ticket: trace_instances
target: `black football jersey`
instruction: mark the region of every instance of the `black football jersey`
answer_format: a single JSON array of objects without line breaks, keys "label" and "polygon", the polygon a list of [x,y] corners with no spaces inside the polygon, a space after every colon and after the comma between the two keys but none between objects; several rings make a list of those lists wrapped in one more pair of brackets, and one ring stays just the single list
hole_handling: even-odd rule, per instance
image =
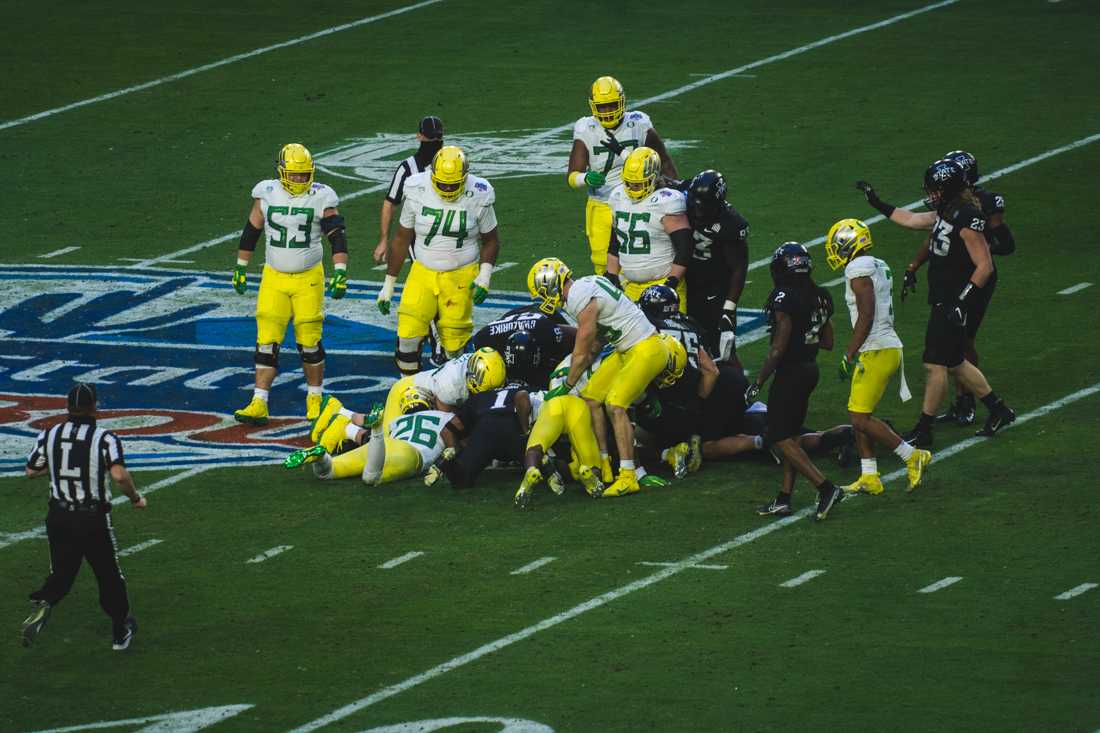
[{"label": "black football jersey", "polygon": [[698,367],[697,351],[703,343],[700,329],[694,320],[689,315],[677,314],[672,317],[661,321],[655,325],[660,333],[672,336],[682,343],[687,353],[688,364],[693,367]]},{"label": "black football jersey", "polygon": [[[1005,213],[1005,198],[1001,195],[975,186],[972,190],[979,200],[984,217],[988,220],[995,215]],[[991,254],[996,255],[1011,254],[997,238],[990,228],[986,228],[985,234],[990,247]]]},{"label": "black football jersey", "polygon": [[728,206],[713,225],[707,226],[692,224],[692,228],[695,245],[693,257],[688,269],[688,274],[693,278],[705,278],[709,280],[728,281],[733,265],[731,259],[738,248],[747,251],[747,240],[749,232],[749,222],[732,207]]},{"label": "black football jersey", "polygon": [[786,364],[815,361],[819,348],[820,332],[833,314],[834,308],[831,296],[825,289],[812,284],[807,286],[793,285],[777,286],[770,294],[765,307],[770,332],[774,330],[777,312],[787,313],[792,322],[792,330],[789,343],[778,366]]},{"label": "black football jersey", "polygon": [[986,227],[986,219],[981,210],[969,203],[961,201],[952,204],[946,211],[938,216],[931,231],[929,243],[928,300],[930,304],[946,303],[955,299],[970,279],[975,267],[961,234],[962,230],[968,228],[984,234]]},{"label": "black football jersey", "polygon": [[559,324],[551,317],[540,312],[519,309],[507,313],[479,330],[473,337],[474,348],[491,347],[502,353],[506,342],[511,334],[522,331],[529,333],[543,355],[544,360],[556,364],[568,354],[572,353],[575,339],[575,331]]},{"label": "black football jersey", "polygon": [[500,389],[474,394],[459,408],[459,417],[467,431],[472,430],[478,421],[491,414],[498,415],[516,415],[515,400],[516,394],[521,388],[512,384]]}]

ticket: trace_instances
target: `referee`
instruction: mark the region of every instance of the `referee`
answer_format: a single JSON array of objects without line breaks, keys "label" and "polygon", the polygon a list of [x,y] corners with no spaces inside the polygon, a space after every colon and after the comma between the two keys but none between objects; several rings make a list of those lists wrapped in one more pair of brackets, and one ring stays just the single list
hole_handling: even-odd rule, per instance
[{"label": "referee", "polygon": [[373,254],[376,263],[386,262],[389,237],[394,210],[403,203],[404,197],[403,189],[405,181],[409,176],[422,172],[428,168],[436,154],[443,146],[444,127],[441,119],[434,116],[427,116],[421,119],[416,137],[419,142],[419,147],[416,153],[402,161],[395,169],[388,191],[382,205],[380,220],[380,239]]},{"label": "referee", "polygon": [[23,646],[29,646],[46,625],[53,607],[61,601],[72,587],[82,562],[86,558],[98,580],[100,605],[113,622],[113,650],[127,650],[137,629],[137,622],[131,615],[125,581],[117,560],[117,543],[111,519],[111,494],[107,478],[108,474],[138,510],[146,507],[146,500],[136,491],[132,477],[124,465],[121,441],[111,432],[96,426],[96,390],[91,384],[77,383],[68,394],[68,419],[41,432],[27,462],[26,475],[33,478],[49,471],[51,490],[46,526],[51,558],[51,571],[41,588],[29,595],[34,609],[23,625]]}]

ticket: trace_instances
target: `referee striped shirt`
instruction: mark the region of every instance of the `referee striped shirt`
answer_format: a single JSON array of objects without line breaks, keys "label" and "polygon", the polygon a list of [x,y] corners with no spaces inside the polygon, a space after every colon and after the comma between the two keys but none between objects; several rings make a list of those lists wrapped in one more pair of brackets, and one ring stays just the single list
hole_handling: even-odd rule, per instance
[{"label": "referee striped shirt", "polygon": [[80,506],[91,506],[110,503],[111,498],[110,484],[108,476],[111,466],[124,464],[122,443],[113,432],[97,426],[94,417],[70,416],[67,420],[40,432],[27,462],[28,469],[36,470],[49,469],[51,485],[51,498]]},{"label": "referee striped shirt", "polygon": [[404,185],[407,178],[417,173],[423,172],[430,165],[430,160],[422,161],[413,154],[401,162],[395,169],[389,189],[386,195],[386,199],[396,206],[402,204],[404,199]]}]

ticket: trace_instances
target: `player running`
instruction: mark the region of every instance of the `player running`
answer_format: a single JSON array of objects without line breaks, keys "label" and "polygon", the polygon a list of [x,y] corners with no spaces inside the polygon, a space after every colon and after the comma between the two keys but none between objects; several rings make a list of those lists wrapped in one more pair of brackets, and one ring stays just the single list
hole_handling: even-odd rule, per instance
[{"label": "player running", "polygon": [[399,304],[395,361],[400,372],[407,376],[419,372],[421,348],[434,320],[437,324],[440,343],[449,359],[461,354],[473,330],[472,308],[487,298],[492,273],[500,248],[494,204],[495,192],[488,180],[469,174],[467,158],[458,146],[445,146],[435,155],[431,169],[408,177],[404,187],[405,198],[396,235],[391,241],[386,261],[387,275],[377,298],[377,308],[385,315],[389,314],[397,276],[408,255],[410,245],[416,237],[416,260],[412,263]]},{"label": "player running", "polygon": [[[831,227],[826,238],[827,263],[834,271],[844,266],[845,282],[845,298],[850,314],[853,331],[839,366],[841,379],[851,381],[848,409],[852,425],[856,432],[856,446],[861,459],[861,473],[857,481],[843,488],[848,493],[864,492],[875,496],[884,490],[875,459],[874,442],[891,449],[907,466],[910,492],[919,485],[925,468],[932,459],[932,453],[909,445],[885,423],[872,414],[880,401],[889,381],[902,364],[902,342],[893,326],[892,275],[887,263],[867,253],[874,246],[870,230],[861,220],[844,218]],[[911,398],[902,367],[900,395],[903,403]]]},{"label": "player running", "polygon": [[641,146],[649,147],[659,153],[665,177],[676,178],[677,172],[660,136],[646,113],[636,110],[627,112],[623,87],[614,77],[604,76],[593,82],[588,100],[592,115],[578,119],[574,126],[573,142],[568,164],[567,182],[573,189],[586,189],[588,194],[585,219],[585,229],[596,274],[605,273],[612,226],[611,211],[607,203],[612,190],[620,183],[623,165],[628,155]]},{"label": "player running", "polygon": [[[298,142],[281,147],[276,160],[277,180],[262,180],[252,188],[253,204],[240,238],[236,264],[232,278],[234,289],[242,295],[247,291],[246,270],[261,234],[265,234],[265,260],[256,305],[257,337],[255,355],[255,386],[252,399],[245,408],[235,411],[234,417],[239,422],[263,426],[268,420],[268,395],[278,370],[280,348],[291,320],[307,386],[306,417],[312,421],[318,415],[322,398],[325,354],[322,339],[324,293],[338,300],[346,294],[348,253],[344,219],[338,212],[339,198],[332,188],[314,180],[315,166],[310,152]],[[332,250],[333,274],[325,287],[322,238],[328,239]]]}]

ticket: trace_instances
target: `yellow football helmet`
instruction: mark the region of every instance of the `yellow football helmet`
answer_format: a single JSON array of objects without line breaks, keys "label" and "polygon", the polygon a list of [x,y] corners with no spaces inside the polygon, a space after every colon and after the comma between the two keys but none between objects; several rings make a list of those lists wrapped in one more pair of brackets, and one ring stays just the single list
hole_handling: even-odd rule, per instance
[{"label": "yellow football helmet", "polygon": [[475,352],[468,360],[466,374],[466,383],[470,393],[475,394],[499,388],[504,385],[506,376],[506,368],[502,355],[491,347],[483,347]]},{"label": "yellow football helmet", "polygon": [[840,269],[861,253],[870,249],[873,245],[872,237],[869,228],[863,221],[853,218],[846,218],[835,223],[828,232],[825,244],[828,265],[834,270]]},{"label": "yellow football helmet", "polygon": [[668,334],[659,334],[659,338],[665,346],[668,353],[668,359],[666,367],[658,376],[658,387],[663,388],[673,385],[683,376],[688,360],[687,351],[680,340]]},{"label": "yellow football helmet", "polygon": [[400,398],[399,405],[400,411],[405,414],[431,409],[432,405],[432,398],[427,392],[414,385],[410,384],[405,389]]},{"label": "yellow football helmet", "polygon": [[[301,143],[290,143],[281,148],[277,157],[276,165],[280,183],[289,194],[293,196],[301,195],[309,190],[314,180],[315,168],[311,153]],[[301,180],[301,174],[307,174],[307,178]]]},{"label": "yellow football helmet", "polygon": [[543,301],[539,304],[540,311],[549,315],[553,314],[562,306],[564,294],[564,284],[566,280],[571,278],[571,269],[560,259],[551,257],[541,259],[534,264],[528,273],[527,282],[529,292],[534,299]]},{"label": "yellow football helmet", "polygon": [[459,147],[451,145],[441,148],[435,155],[432,162],[431,180],[434,189],[443,200],[450,202],[457,200],[463,192],[468,174],[468,162],[464,152]]},{"label": "yellow football helmet", "polygon": [[602,76],[593,82],[590,92],[589,103],[592,114],[605,129],[616,129],[624,118],[626,102],[623,88],[619,81],[610,76]]},{"label": "yellow football helmet", "polygon": [[659,154],[651,148],[643,146],[633,151],[625,161],[622,171],[622,180],[627,194],[632,200],[639,201],[649,196],[655,191],[657,179],[661,169],[661,159]]}]

